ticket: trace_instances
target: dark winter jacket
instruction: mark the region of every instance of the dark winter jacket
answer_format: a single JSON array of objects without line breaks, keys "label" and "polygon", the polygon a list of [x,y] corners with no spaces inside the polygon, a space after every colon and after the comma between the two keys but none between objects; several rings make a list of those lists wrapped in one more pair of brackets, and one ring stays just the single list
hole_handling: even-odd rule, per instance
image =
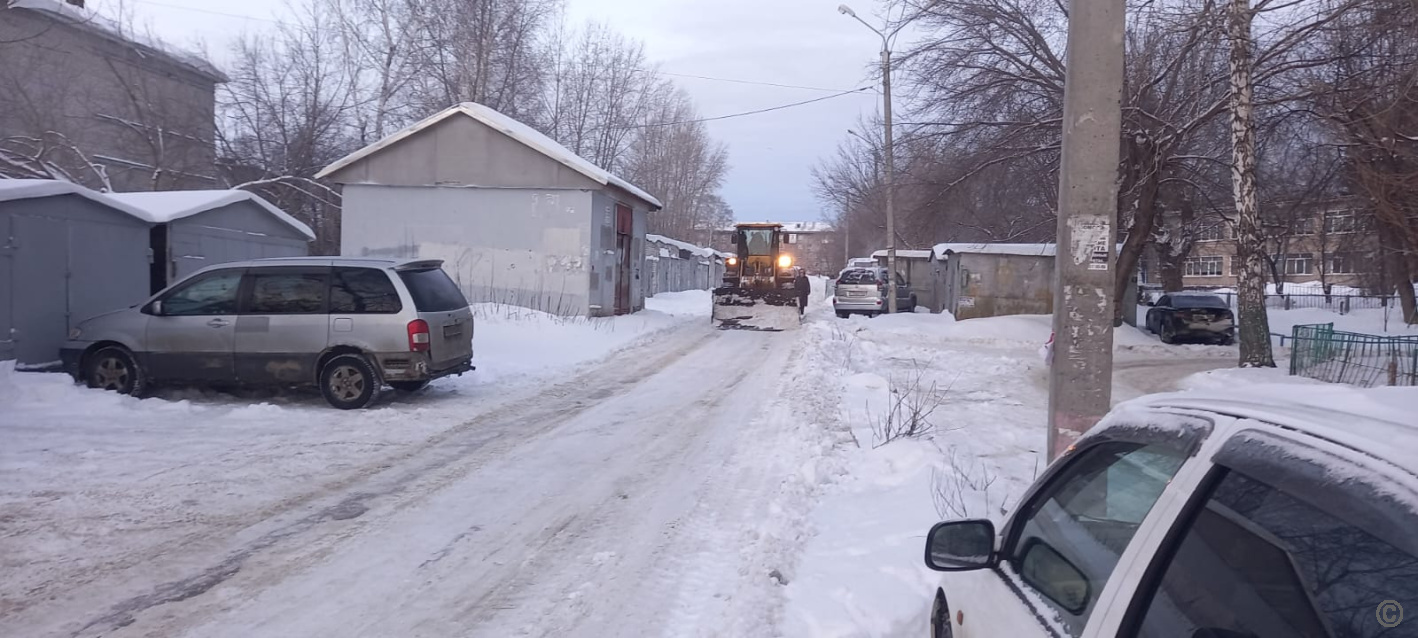
[{"label": "dark winter jacket", "polygon": [[806,306],[810,295],[810,281],[803,271],[799,271],[794,281],[794,288],[798,295],[801,306]]}]

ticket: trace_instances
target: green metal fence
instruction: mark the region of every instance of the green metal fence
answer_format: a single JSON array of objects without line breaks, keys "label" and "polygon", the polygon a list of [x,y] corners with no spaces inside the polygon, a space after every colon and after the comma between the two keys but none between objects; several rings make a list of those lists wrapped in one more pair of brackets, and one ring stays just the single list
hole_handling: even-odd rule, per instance
[{"label": "green metal fence", "polygon": [[1294,325],[1292,336],[1290,374],[1336,383],[1345,383],[1364,387],[1385,386],[1418,386],[1418,336],[1381,336],[1335,331],[1330,324]]}]

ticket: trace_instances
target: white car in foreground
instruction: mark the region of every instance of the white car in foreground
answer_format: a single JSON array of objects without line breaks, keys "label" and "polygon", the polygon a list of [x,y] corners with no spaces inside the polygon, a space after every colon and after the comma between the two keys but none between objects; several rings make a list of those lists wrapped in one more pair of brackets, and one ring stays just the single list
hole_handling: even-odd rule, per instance
[{"label": "white car in foreground", "polygon": [[1022,638],[1041,637],[1250,638],[1418,636],[1418,389],[1291,386],[1252,386],[1242,391],[1156,395],[1119,405],[1099,426],[1077,442],[1034,483],[998,534],[989,520],[943,522],[931,529],[924,554],[928,567],[943,572],[930,621],[933,636]]}]

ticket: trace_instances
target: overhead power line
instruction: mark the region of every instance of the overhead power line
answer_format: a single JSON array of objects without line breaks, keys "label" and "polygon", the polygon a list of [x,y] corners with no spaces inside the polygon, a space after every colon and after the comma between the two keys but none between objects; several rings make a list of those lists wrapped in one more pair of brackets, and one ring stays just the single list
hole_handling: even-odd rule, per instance
[{"label": "overhead power line", "polygon": [[722,120],[742,117],[777,111],[827,100],[872,90],[873,86],[866,86],[812,99],[777,106],[737,113],[687,120],[668,122],[661,122],[622,127],[617,127],[625,129],[647,128],[669,126]]},{"label": "overhead power line", "polygon": [[811,90],[827,92],[851,92],[856,90],[846,90],[838,88],[829,88],[808,86],[749,80],[717,77],[659,71],[652,71],[661,75],[742,84],[806,90]]},{"label": "overhead power line", "polygon": [[283,24],[278,20],[218,11],[163,2],[159,2],[154,0],[134,0],[134,2],[141,4],[206,14],[247,20],[258,21],[273,24]]}]

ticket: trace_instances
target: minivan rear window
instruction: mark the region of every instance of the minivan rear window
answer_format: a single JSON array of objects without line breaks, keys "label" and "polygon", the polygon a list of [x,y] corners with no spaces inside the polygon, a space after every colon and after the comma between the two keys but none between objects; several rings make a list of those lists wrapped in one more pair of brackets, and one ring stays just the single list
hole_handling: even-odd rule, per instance
[{"label": "minivan rear window", "polygon": [[878,283],[876,272],[868,269],[852,269],[842,273],[837,283],[849,285],[860,284],[874,284]]},{"label": "minivan rear window", "polygon": [[430,268],[417,270],[402,270],[398,274],[408,288],[418,311],[423,312],[438,312],[466,308],[469,304],[459,288],[441,268]]}]

